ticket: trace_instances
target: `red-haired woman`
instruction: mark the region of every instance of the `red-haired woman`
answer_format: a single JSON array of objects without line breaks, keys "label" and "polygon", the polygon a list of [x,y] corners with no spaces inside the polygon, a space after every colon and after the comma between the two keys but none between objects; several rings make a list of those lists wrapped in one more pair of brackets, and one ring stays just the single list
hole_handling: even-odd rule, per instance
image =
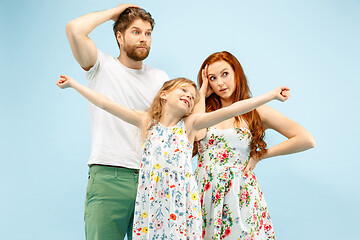
[{"label": "red-haired woman", "polygon": [[[203,221],[203,239],[275,239],[275,235],[267,206],[258,183],[252,170],[260,160],[280,155],[284,155],[303,151],[315,146],[315,141],[311,134],[298,124],[283,115],[271,107],[263,105],[255,110],[243,115],[224,121],[204,130],[197,135],[197,139],[203,139],[198,142],[198,152],[199,156],[198,165],[195,173],[200,191],[200,199],[202,207]],[[212,54],[205,60],[200,69],[198,79],[202,94],[206,97],[206,111],[209,112],[226,107],[237,101],[250,98],[251,93],[243,70],[238,60],[231,53],[223,51]],[[264,133],[266,129],[273,129],[289,139],[267,149],[264,139]]]}]

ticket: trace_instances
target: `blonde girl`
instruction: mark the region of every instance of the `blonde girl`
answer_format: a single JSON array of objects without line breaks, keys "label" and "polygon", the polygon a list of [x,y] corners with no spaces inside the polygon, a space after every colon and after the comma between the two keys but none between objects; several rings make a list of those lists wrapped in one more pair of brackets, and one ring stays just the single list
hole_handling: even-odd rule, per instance
[{"label": "blonde girl", "polygon": [[201,239],[201,212],[196,182],[193,176],[191,166],[192,149],[195,136],[197,131],[238,115],[243,114],[272,100],[276,99],[282,101],[288,100],[289,94],[289,89],[285,87],[279,87],[263,95],[234,103],[230,106],[210,113],[198,113],[190,114],[199,98],[195,83],[185,78],[177,78],[164,83],[163,87],[159,91],[150,107],[146,112],[129,109],[111,101],[106,97],[80,84],[70,77],[62,75],[56,84],[61,88],[72,87],[95,105],[125,121],[136,126],[140,129],[143,142],[143,152],[140,169],[138,189],[134,216],[133,239]]}]

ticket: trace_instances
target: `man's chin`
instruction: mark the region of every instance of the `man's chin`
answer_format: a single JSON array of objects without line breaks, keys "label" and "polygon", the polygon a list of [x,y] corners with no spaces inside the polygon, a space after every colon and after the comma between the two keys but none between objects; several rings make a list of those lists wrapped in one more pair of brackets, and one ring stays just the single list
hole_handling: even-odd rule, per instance
[{"label": "man's chin", "polygon": [[127,54],[129,58],[130,58],[136,61],[142,61],[148,57],[149,53],[149,51],[141,53],[139,53],[139,52],[131,54]]}]

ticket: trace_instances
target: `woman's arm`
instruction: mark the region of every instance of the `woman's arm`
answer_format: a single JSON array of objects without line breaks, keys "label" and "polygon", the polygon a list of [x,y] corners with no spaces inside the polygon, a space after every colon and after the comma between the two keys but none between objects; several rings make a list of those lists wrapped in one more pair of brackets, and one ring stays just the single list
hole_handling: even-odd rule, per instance
[{"label": "woman's arm", "polygon": [[278,132],[289,139],[282,142],[267,149],[267,153],[265,154],[259,159],[250,158],[248,162],[243,171],[244,174],[246,174],[254,169],[259,161],[263,159],[281,155],[285,155],[300,152],[315,147],[316,143],[312,135],[304,128],[300,125],[294,121],[286,117],[274,109],[265,105],[258,108],[256,108],[262,120],[263,125],[267,129],[272,129]]},{"label": "woman's arm", "polygon": [[300,152],[315,147],[316,143],[312,135],[303,127],[299,124],[292,120],[286,117],[279,112],[272,108],[268,106],[261,106],[258,110],[264,126],[267,129],[272,129],[278,132],[289,139],[283,142],[273,146],[267,149],[267,153],[263,157],[262,159],[268,158],[281,155],[285,155]]},{"label": "woman's arm", "polygon": [[61,88],[64,89],[70,87],[74,88],[77,91],[88,100],[95,105],[102,109],[123,120],[127,122],[140,128],[142,128],[144,121],[146,113],[145,112],[137,111],[130,109],[118,104],[113,102],[105,96],[77,82],[69,76],[61,75],[59,80],[55,83]]},{"label": "woman's arm", "polygon": [[[205,113],[206,111],[206,105],[205,101],[213,92],[208,81],[208,65],[206,65],[204,69],[202,71],[202,84],[199,90],[199,101],[195,106],[193,112],[194,113]],[[202,129],[198,131],[197,131],[195,135],[195,141],[198,141],[202,139],[206,136],[207,131],[206,129]]]},{"label": "woman's arm", "polygon": [[215,111],[208,113],[202,113],[194,114],[190,116],[193,122],[192,126],[193,125],[192,129],[196,131],[205,128],[212,126],[227,119],[240,115],[244,114],[272,100],[277,99],[281,101],[286,101],[289,97],[289,89],[286,87],[279,87],[271,91],[262,95],[252,98],[236,102],[231,105],[227,107],[224,107]]}]

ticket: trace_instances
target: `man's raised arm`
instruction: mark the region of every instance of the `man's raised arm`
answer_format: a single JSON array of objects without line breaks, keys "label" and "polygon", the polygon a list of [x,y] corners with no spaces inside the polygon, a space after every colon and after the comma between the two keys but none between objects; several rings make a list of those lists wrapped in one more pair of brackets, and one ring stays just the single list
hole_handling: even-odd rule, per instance
[{"label": "man's raised arm", "polygon": [[112,20],[116,21],[124,10],[129,7],[139,7],[133,4],[121,4],[113,8],[97,12],[86,14],[69,22],[66,26],[66,31],[67,37],[69,41],[71,49],[75,58],[80,65],[84,70],[88,70],[93,67],[96,62],[97,56],[97,50],[95,44],[87,35],[95,28],[101,24],[107,21]]}]

